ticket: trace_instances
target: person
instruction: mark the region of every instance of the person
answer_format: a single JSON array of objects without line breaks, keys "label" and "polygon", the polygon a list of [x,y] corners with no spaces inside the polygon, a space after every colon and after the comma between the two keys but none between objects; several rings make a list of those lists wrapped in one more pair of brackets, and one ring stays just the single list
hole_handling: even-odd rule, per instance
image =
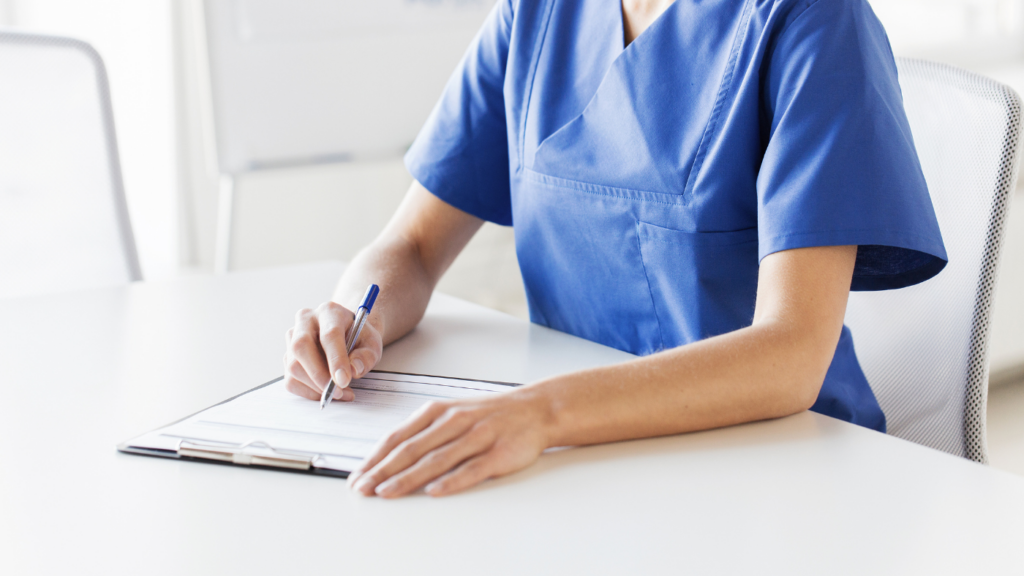
[{"label": "person", "polygon": [[[639,355],[630,362],[558,376],[494,396],[428,404],[383,440],[349,480],[360,494],[396,497],[424,488],[429,495],[447,495],[527,466],[546,448],[675,434],[789,415],[809,409],[883,432],[885,418],[858,364],[851,333],[842,325],[849,291],[908,287],[938,274],[947,258],[902,103],[895,62],[884,30],[865,0],[626,0],[621,1],[499,0],[405,158],[415,182],[385,230],[347,268],[330,303],[299,313],[288,335],[285,384],[291,392],[315,400],[333,375],[340,387],[365,374],[380,360],[383,346],[409,332],[420,320],[437,281],[484,221],[512,226],[532,321]],[[383,289],[376,308],[351,357],[345,354],[344,338],[361,291],[371,281]],[[345,386],[335,397],[350,402],[354,392]]]}]

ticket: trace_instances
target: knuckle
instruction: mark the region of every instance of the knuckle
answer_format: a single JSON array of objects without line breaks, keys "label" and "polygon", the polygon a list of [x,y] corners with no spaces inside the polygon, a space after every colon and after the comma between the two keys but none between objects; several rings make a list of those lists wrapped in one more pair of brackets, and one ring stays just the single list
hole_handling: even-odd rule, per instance
[{"label": "knuckle", "polygon": [[313,312],[310,308],[302,308],[296,312],[296,320],[299,321],[309,317]]},{"label": "knuckle", "polygon": [[445,413],[445,417],[446,421],[455,424],[465,424],[473,419],[473,414],[468,410],[461,408],[449,408]]},{"label": "knuckle", "polygon": [[416,454],[419,446],[418,441],[410,440],[402,444],[395,452],[397,457],[402,458],[412,457]]},{"label": "knuckle", "polygon": [[325,358],[329,367],[333,367],[337,368],[343,365],[343,356],[335,354],[327,354]]},{"label": "knuckle", "polygon": [[431,451],[432,446],[429,440],[417,437],[415,437],[406,441],[400,448],[400,454],[403,458],[415,460],[417,461],[427,453]]},{"label": "knuckle", "polygon": [[494,424],[488,421],[484,420],[474,425],[472,432],[477,435],[484,437],[490,437],[495,433]]},{"label": "knuckle", "polygon": [[337,313],[342,307],[335,302],[331,301],[326,301],[321,304],[317,307],[316,312],[318,316],[333,314]]},{"label": "knuckle", "polygon": [[449,451],[437,450],[426,455],[422,460],[427,467],[432,469],[444,466],[449,458]]},{"label": "knuckle", "polygon": [[316,345],[316,341],[312,334],[308,332],[303,332],[296,335],[293,340],[293,346],[297,349],[304,349],[312,347]]},{"label": "knuckle", "polygon": [[465,472],[471,476],[478,476],[485,473],[490,463],[484,458],[478,458],[467,463],[465,467]]},{"label": "knuckle", "polygon": [[418,464],[425,465],[429,468],[431,464],[435,464],[438,462],[439,458],[438,450],[434,450],[422,455],[419,459]]},{"label": "knuckle", "polygon": [[332,324],[321,327],[321,336],[327,339],[344,339],[344,331],[339,324]]},{"label": "knuckle", "polygon": [[292,358],[286,361],[286,368],[288,373],[293,376],[298,376],[303,372],[303,368],[300,362],[296,358]]}]

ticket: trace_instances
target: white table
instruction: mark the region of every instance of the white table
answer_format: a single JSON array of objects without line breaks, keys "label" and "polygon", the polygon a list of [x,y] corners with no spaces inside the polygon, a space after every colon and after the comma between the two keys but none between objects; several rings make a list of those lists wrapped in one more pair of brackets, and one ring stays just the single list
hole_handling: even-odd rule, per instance
[{"label": "white table", "polygon": [[[391,501],[353,496],[339,479],[123,455],[114,444],[200,409],[279,375],[284,334],[296,309],[326,300],[342,265],[329,263],[0,302],[0,574],[715,574],[943,574],[1024,573],[1024,479],[812,413],[709,432],[554,452],[524,472],[485,484],[465,494],[436,500],[422,495]],[[384,369],[523,382],[560,371],[618,361],[627,355],[447,297],[436,296],[420,329],[387,350]]]}]

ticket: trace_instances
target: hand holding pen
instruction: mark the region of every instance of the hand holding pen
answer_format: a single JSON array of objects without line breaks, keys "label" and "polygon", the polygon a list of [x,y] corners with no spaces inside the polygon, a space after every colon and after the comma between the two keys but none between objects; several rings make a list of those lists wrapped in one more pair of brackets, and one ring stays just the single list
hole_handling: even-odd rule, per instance
[{"label": "hand holding pen", "polygon": [[[374,303],[379,292],[379,287],[375,284],[371,284],[367,289],[362,301],[357,310],[352,327],[346,340],[346,354],[350,355],[365,325]],[[331,401],[336,385],[335,379],[332,379],[324,389],[321,396],[320,405],[321,410]]]},{"label": "hand holding pen", "polygon": [[355,395],[348,386],[351,380],[365,375],[380,359],[382,352],[382,336],[372,322],[368,322],[373,305],[379,293],[379,288],[371,283],[354,313],[334,302],[325,303],[315,309],[301,309],[296,316],[295,326],[286,335],[285,374],[285,385],[290,392],[312,400],[321,400],[321,409],[332,400],[351,401]]}]

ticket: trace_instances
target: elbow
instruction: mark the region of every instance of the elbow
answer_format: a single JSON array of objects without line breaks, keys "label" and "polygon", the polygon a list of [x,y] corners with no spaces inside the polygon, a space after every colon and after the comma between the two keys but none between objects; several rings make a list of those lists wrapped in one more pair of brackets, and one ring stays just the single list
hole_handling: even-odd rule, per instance
[{"label": "elbow", "polygon": [[810,378],[796,385],[791,398],[792,414],[807,411],[815,404],[819,396],[824,380],[824,374],[819,378]]},{"label": "elbow", "polygon": [[785,412],[789,415],[809,410],[817,401],[833,359],[838,343],[838,335],[833,339],[831,334],[809,336],[808,331],[795,338],[789,340],[789,353],[786,364],[788,367],[785,379],[789,385],[785,387]]},{"label": "elbow", "polygon": [[838,337],[834,341],[823,337],[804,347],[798,355],[799,361],[793,365],[799,367],[792,376],[792,387],[790,391],[790,398],[793,408],[793,413],[802,412],[808,410],[816,403],[835,354]]}]

